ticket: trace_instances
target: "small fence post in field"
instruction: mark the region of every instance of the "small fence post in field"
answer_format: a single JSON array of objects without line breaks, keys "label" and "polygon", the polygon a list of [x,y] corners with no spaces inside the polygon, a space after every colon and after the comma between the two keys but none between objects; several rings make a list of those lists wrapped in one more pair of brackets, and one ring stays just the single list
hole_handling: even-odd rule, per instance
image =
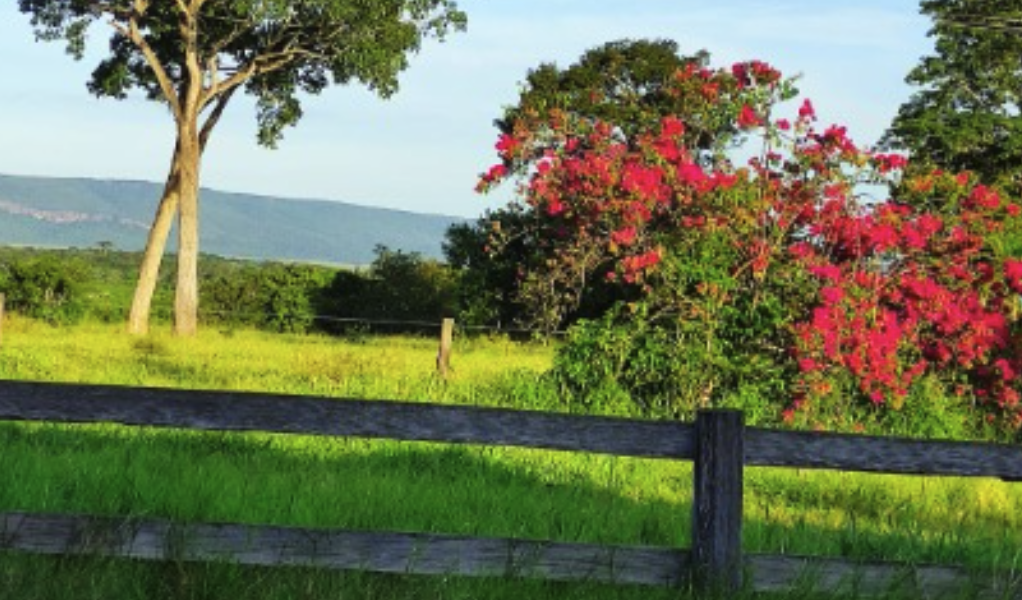
[{"label": "small fence post in field", "polygon": [[742,412],[730,410],[699,411],[695,424],[696,444],[694,467],[694,492],[692,534],[692,572],[695,589],[699,595],[725,595],[734,593],[741,587],[743,563],[741,548],[744,450],[744,417]]},{"label": "small fence post in field", "polygon": [[5,294],[0,293],[0,346],[4,345],[3,344],[3,329],[5,313],[5,300],[6,302]]},{"label": "small fence post in field", "polygon": [[454,326],[454,319],[450,318],[444,318],[442,322],[440,342],[437,358],[437,370],[440,377],[446,378],[450,365],[450,359]]}]

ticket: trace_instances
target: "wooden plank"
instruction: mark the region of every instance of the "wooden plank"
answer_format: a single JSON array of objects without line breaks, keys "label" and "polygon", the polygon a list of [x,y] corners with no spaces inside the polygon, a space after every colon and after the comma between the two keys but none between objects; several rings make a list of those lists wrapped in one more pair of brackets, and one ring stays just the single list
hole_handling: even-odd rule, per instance
[{"label": "wooden plank", "polygon": [[299,396],[216,391],[201,391],[5,381],[0,382],[0,420],[25,420],[76,423],[112,422],[121,424],[213,430],[253,431],[480,444],[593,452],[625,456],[689,459],[694,455],[691,424],[580,416],[523,411],[417,403],[316,398]]},{"label": "wooden plank", "polygon": [[781,466],[803,468],[817,468],[886,473],[997,477],[1011,481],[1022,481],[1022,445],[935,441],[815,432],[800,432],[754,428],[748,428],[746,434],[746,466]]},{"label": "wooden plank", "polygon": [[140,520],[87,516],[10,513],[0,515],[0,549],[40,554],[94,555],[140,559],[197,561],[220,560],[247,565],[280,566],[308,566],[332,569],[391,573],[501,577],[533,577],[553,580],[681,586],[688,563],[687,551],[640,547],[620,547],[538,541],[406,533],[338,531],[229,524],[182,525],[153,519]]},{"label": "wooden plank", "polygon": [[693,535],[692,558],[694,579],[697,591],[704,595],[734,594],[741,587],[742,567],[743,458],[744,418],[742,412],[727,410],[699,411],[696,423],[696,454],[694,470]]},{"label": "wooden plank", "polygon": [[855,597],[907,597],[928,599],[947,598],[984,598],[1003,600],[1022,600],[1022,587],[1007,574],[971,573],[961,567],[856,561],[845,559],[799,556],[746,555],[744,561],[753,591],[760,593],[788,592],[792,590],[826,591],[830,594],[849,594]]}]

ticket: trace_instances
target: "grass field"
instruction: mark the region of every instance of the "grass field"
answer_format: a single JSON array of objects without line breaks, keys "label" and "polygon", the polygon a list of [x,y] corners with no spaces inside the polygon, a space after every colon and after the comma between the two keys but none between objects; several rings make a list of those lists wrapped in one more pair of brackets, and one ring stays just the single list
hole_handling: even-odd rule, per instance
[{"label": "grass field", "polygon": [[[407,531],[680,547],[690,546],[691,470],[687,463],[528,450],[254,434],[201,433],[102,426],[64,426],[0,423],[0,482],[0,511],[65,512],[156,517],[190,522],[203,521]],[[7,322],[0,362],[1,378],[267,391],[346,397],[413,400],[572,411],[539,376],[551,360],[551,348],[496,340],[457,340],[451,381],[440,383],[432,372],[437,343],[431,339],[371,338],[356,340],[207,331],[195,340],[176,340],[160,332],[145,340],[131,339],[106,326],[80,326],[66,331],[16,319]],[[924,478],[749,468],[746,476],[745,551],[963,564],[980,569],[1022,570],[1022,485],[984,479]],[[246,568],[229,565],[144,564],[127,561],[35,557],[0,555],[0,598],[20,598],[106,598],[678,598],[678,591],[534,582],[386,576]]]}]

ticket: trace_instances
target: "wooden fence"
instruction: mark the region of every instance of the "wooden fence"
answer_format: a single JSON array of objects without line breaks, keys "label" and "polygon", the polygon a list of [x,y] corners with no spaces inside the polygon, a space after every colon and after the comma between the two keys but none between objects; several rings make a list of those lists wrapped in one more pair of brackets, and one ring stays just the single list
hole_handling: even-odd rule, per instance
[{"label": "wooden fence", "polygon": [[0,514],[0,549],[45,554],[86,554],[160,560],[227,560],[250,565],[300,565],[394,573],[540,577],[550,579],[678,586],[694,585],[700,590],[730,591],[740,586],[759,592],[788,589],[809,577],[822,589],[840,588],[867,594],[898,588],[928,597],[977,588],[1006,599],[1019,584],[1004,574],[977,575],[956,567],[871,563],[813,557],[744,554],[741,549],[743,466],[816,468],[889,473],[992,477],[1022,482],[1022,446],[958,442],[938,442],[825,433],[777,431],[744,426],[741,412],[706,411],[692,424],[397,402],[328,399],[285,395],[0,381],[0,419],[79,423],[103,423],[225,431],[250,431],[525,447],[695,461],[692,550],[385,532],[364,532],[221,524],[182,524],[153,519],[14,513]]}]

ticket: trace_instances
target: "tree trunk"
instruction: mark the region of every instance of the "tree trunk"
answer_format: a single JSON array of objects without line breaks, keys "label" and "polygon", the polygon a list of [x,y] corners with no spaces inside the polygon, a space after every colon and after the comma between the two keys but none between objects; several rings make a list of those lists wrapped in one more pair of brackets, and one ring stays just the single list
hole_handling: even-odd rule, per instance
[{"label": "tree trunk", "polygon": [[174,319],[174,333],[179,336],[194,336],[198,331],[198,280],[199,226],[198,203],[201,155],[202,151],[197,129],[191,126],[181,133],[179,144],[180,152],[181,181],[179,203],[177,282],[175,296]]},{"label": "tree trunk", "polygon": [[128,333],[135,335],[144,335],[148,333],[151,304],[157,282],[160,266],[171,227],[178,208],[181,184],[180,169],[180,148],[175,148],[170,170],[152,227],[149,232],[131,308],[128,320]]},{"label": "tree trunk", "polygon": [[198,199],[199,177],[202,150],[196,128],[192,127],[179,128],[177,142],[164,192],[147,240],[128,323],[128,333],[139,335],[147,334],[152,302],[160,266],[175,214],[179,216],[178,231],[178,258],[174,313],[174,333],[183,336],[193,336],[197,330],[198,290],[197,280],[198,248]]}]

